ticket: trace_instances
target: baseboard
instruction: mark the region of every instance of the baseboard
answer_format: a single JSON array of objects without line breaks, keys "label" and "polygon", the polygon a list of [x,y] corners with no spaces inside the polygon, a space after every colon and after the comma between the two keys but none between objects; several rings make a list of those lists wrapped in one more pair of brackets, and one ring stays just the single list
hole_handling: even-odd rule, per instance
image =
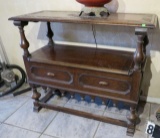
[{"label": "baseboard", "polygon": [[140,96],[140,100],[151,103],[155,103],[160,104],[160,98],[157,98],[145,96]]}]

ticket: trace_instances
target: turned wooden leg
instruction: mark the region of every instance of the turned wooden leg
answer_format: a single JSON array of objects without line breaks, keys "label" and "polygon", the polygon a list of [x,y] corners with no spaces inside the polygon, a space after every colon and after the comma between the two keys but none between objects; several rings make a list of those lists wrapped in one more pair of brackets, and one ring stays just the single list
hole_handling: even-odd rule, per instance
[{"label": "turned wooden leg", "polygon": [[127,133],[128,136],[133,136],[135,131],[135,127],[138,116],[137,117],[136,107],[130,107],[130,111],[127,115],[128,122]]},{"label": "turned wooden leg", "polygon": [[41,95],[41,94],[37,92],[37,89],[35,85],[30,86],[32,87],[32,91],[33,91],[32,95],[32,99],[36,100],[35,101],[34,104],[33,111],[38,112],[41,108],[41,107],[36,105],[35,102],[39,101],[39,99]]},{"label": "turned wooden leg", "polygon": [[145,28],[136,28],[135,30],[135,34],[136,34],[138,39],[137,40],[137,46],[136,50],[134,54],[134,63],[135,63],[134,67],[134,71],[139,71],[143,68],[141,68],[143,63],[144,63],[146,56],[146,47],[149,41],[148,42],[147,29]]},{"label": "turned wooden leg", "polygon": [[49,46],[53,46],[54,44],[54,40],[53,42],[52,38],[54,34],[51,28],[50,22],[47,22],[47,30],[48,28],[47,36],[49,40],[48,43]]},{"label": "turned wooden leg", "polygon": [[26,38],[24,31],[24,26],[28,25],[28,22],[22,21],[14,21],[14,25],[17,26],[18,26],[20,34],[21,39],[20,44],[21,47],[24,51],[24,55],[23,56],[28,58],[29,57],[31,56],[28,50],[29,46],[29,43],[27,39]]},{"label": "turned wooden leg", "polygon": [[144,47],[143,51],[146,56],[146,48],[149,43],[149,40],[147,34],[146,34],[144,38]]},{"label": "turned wooden leg", "polygon": [[136,70],[140,70],[141,68],[141,66],[145,58],[145,56],[143,52],[144,52],[144,51],[143,47],[144,49],[143,45],[144,41],[143,42],[144,36],[142,35],[138,35],[137,46],[136,50],[134,54],[134,60],[135,64],[134,68],[135,72]]}]

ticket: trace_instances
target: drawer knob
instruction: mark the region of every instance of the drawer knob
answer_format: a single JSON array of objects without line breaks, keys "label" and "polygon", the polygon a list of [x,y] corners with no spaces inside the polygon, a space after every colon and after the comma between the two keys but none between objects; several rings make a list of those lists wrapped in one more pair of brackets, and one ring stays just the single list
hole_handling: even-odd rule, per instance
[{"label": "drawer knob", "polygon": [[48,72],[47,75],[48,76],[54,77],[56,75],[54,73]]},{"label": "drawer knob", "polygon": [[99,85],[104,85],[104,86],[108,85],[108,82],[102,81],[101,82],[100,80]]}]

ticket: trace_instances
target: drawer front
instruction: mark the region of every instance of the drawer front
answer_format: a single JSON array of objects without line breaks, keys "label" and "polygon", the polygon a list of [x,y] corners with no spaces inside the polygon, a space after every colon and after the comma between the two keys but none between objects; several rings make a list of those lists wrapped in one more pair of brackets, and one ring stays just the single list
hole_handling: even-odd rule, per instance
[{"label": "drawer front", "polygon": [[116,78],[107,77],[97,76],[85,74],[81,74],[79,77],[79,86],[87,89],[101,91],[105,92],[109,92],[113,93],[122,94],[124,95],[129,93],[131,89],[131,85],[125,80],[116,79]]},{"label": "drawer front", "polygon": [[70,73],[70,71],[62,68],[58,68],[54,66],[37,66],[33,65],[31,68],[31,73],[32,77],[37,78],[35,79],[43,80],[47,81],[52,82],[63,84],[68,84],[68,85],[73,83],[73,74]]}]

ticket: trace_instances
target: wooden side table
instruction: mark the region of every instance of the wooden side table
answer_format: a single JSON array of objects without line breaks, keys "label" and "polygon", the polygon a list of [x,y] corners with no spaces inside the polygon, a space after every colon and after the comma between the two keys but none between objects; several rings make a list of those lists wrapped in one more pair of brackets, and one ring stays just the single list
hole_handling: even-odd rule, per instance
[{"label": "wooden side table", "polygon": [[[146,47],[149,42],[147,34],[147,30],[156,28],[157,24],[157,16],[150,14],[127,14],[121,13],[111,14],[108,18],[88,17],[79,17],[79,12],[64,12],[44,11],[23,15],[10,18],[9,20],[14,20],[14,25],[19,27],[21,41],[20,46],[24,51],[23,57],[28,77],[29,84],[31,85],[33,92],[32,98],[34,99],[34,111],[38,111],[42,108],[46,108],[81,116],[105,122],[122,126],[127,127],[127,135],[131,136],[134,134],[137,117],[136,110],[139,100],[142,79],[146,61]],[[50,24],[52,22],[87,24],[95,24],[119,26],[135,27],[135,34],[137,37],[137,47],[135,52],[130,52],[115,50],[81,47],[57,44],[52,40],[53,34]],[[71,97],[73,98],[75,93],[80,94],[83,100],[86,94],[92,98],[91,102],[94,102],[95,97],[99,97],[102,99],[102,103],[105,104],[107,99],[113,100],[114,103],[123,102],[130,106],[130,114],[127,115],[127,122],[120,120],[101,116],[54,105],[46,103],[54,94],[54,89],[59,89],[61,92],[61,96],[64,96],[66,91],[70,93]],[[49,41],[47,45],[39,49],[32,53],[28,52],[29,43],[25,37],[24,26],[28,25],[28,22],[46,22],[48,30],[47,36]],[[41,99],[39,99],[41,95],[37,90],[37,86],[42,86],[43,88],[48,90],[45,96]]]}]

